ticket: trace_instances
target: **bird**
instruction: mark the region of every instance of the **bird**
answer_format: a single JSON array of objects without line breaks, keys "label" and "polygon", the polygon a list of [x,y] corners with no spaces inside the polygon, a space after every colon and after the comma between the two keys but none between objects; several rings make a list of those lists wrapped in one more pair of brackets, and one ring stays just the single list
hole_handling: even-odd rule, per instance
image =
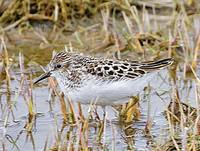
[{"label": "bird", "polygon": [[141,92],[143,89],[155,75],[159,71],[169,66],[174,62],[174,58],[166,58],[161,60],[155,61],[144,62],[127,60],[114,59],[104,58],[99,58],[81,54],[72,52],[62,51],[54,55],[48,65],[48,71],[41,75],[34,83],[35,84],[51,76],[55,78],[62,92],[73,101],[82,103],[83,104],[89,104],[94,101],[96,105],[102,106],[123,104],[128,102],[132,96],[134,96]]}]

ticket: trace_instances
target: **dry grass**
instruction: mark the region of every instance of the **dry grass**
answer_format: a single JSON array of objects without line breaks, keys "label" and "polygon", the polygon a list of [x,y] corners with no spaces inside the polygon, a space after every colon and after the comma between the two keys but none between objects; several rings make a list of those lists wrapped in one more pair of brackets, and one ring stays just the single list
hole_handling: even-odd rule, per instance
[{"label": "dry grass", "polygon": [[[45,65],[48,61],[48,59],[41,60],[41,55],[45,58],[50,58],[53,49],[63,49],[65,45],[70,49],[74,49],[80,52],[108,56],[108,57],[147,60],[151,60],[169,56],[175,58],[175,62],[169,71],[171,88],[170,97],[171,102],[166,110],[165,115],[168,125],[168,135],[164,140],[164,144],[157,141],[152,134],[152,130],[154,119],[151,115],[151,105],[149,97],[147,118],[144,129],[144,137],[152,142],[150,146],[151,150],[199,150],[200,146],[199,142],[200,126],[199,116],[200,84],[198,75],[199,71],[198,65],[200,44],[200,31],[199,6],[198,2],[191,0],[184,3],[177,1],[134,1],[128,0],[122,1],[118,0],[114,1],[84,1],[78,0],[73,2],[68,0],[58,1],[47,1],[43,0],[37,1],[22,0],[4,1],[0,1],[0,22],[1,26],[0,33],[0,96],[6,96],[4,101],[0,100],[0,116],[3,123],[1,126],[4,131],[0,144],[3,150],[7,149],[6,139],[16,150],[20,150],[18,143],[18,138],[14,139],[5,133],[8,128],[9,122],[16,122],[14,109],[19,98],[22,97],[26,105],[28,114],[24,126],[27,136],[31,141],[33,150],[37,150],[33,136],[33,132],[36,127],[38,115],[36,104],[33,95],[34,88],[32,79],[36,76],[39,64]],[[57,88],[56,80],[48,79],[50,94],[49,101],[53,104],[55,99],[59,101],[63,124],[60,126],[58,117],[54,115],[54,137],[53,144],[47,136],[43,150],[91,150],[96,149],[103,150],[110,150],[109,142],[107,142],[106,134],[106,130],[109,125],[112,129],[112,150],[116,150],[116,132],[111,121],[107,121],[107,114],[104,118],[98,113],[97,106],[90,104],[88,114],[84,115],[84,109],[81,104],[74,104],[69,98],[65,98],[63,94]],[[134,139],[136,134],[133,126],[135,122],[140,120],[141,115],[138,97],[134,97],[126,104],[115,107],[118,111],[120,125],[125,136],[127,145],[130,150],[134,150]],[[94,129],[96,138],[96,144],[92,148],[89,136],[92,130],[90,129]],[[188,90],[185,99],[180,88],[180,80],[182,86]],[[196,106],[192,107],[189,95],[193,95],[195,99]],[[18,88],[13,95],[13,81],[17,83]],[[191,81],[195,90],[194,94],[190,90],[189,85]],[[16,76],[17,72],[18,68],[21,76]],[[147,88],[147,94],[151,94],[151,91]]]}]

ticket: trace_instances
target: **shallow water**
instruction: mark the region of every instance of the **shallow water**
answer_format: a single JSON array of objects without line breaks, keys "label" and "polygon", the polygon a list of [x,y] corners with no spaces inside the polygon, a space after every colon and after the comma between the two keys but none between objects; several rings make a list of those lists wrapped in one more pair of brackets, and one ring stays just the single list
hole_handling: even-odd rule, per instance
[{"label": "shallow water", "polygon": [[[34,109],[37,114],[36,119],[32,133],[27,132],[24,127],[28,117],[28,110],[27,105],[22,96],[17,94],[19,90],[20,74],[13,74],[16,80],[12,80],[10,90],[11,94],[9,97],[7,87],[4,80],[1,85],[0,100],[0,105],[1,109],[0,114],[0,141],[4,143],[4,148],[7,150],[40,150],[44,149],[45,143],[47,140],[47,148],[52,148],[55,142],[55,138],[57,135],[57,131],[61,130],[63,122],[62,114],[60,108],[60,103],[57,98],[53,101],[49,96],[50,92],[47,86],[47,81],[44,81],[43,84],[35,85],[33,91]],[[105,143],[104,148],[120,150],[125,150],[133,148],[139,150],[151,150],[151,144],[156,142],[157,143],[164,144],[168,137],[168,123],[164,114],[165,111],[172,97],[172,88],[171,81],[169,77],[168,70],[164,69],[157,74],[150,83],[152,88],[150,93],[146,97],[143,92],[140,95],[140,103],[141,117],[138,121],[134,121],[129,128],[133,133],[131,137],[126,135],[127,132],[122,129],[122,127],[116,117],[116,114],[112,107],[107,107],[106,112],[107,110],[109,122],[107,122],[106,131],[104,136],[105,140],[100,141]],[[188,96],[186,92],[190,89],[184,88],[190,84],[185,83],[180,79],[178,84],[181,96],[185,102],[189,99],[189,103],[196,107],[194,92],[194,84],[191,80],[191,89]],[[101,150],[102,144],[97,142],[97,133],[94,127],[90,127],[88,137],[89,142],[88,143],[90,147],[97,150]],[[76,127],[72,128],[66,126],[63,131],[61,136],[61,140],[65,141],[66,134],[71,133],[71,137],[75,140],[74,143],[77,143],[78,130]],[[152,138],[147,137],[144,131],[148,117],[148,111],[153,123],[151,130]],[[82,108],[85,115],[88,115],[88,106],[83,104]],[[8,112],[8,103],[12,105],[12,112]],[[102,112],[101,108],[98,108],[98,112],[102,117]],[[75,111],[77,114],[77,104],[74,102]],[[6,127],[4,126],[6,116],[8,122]],[[20,73],[16,68],[13,73]],[[39,69],[32,67],[37,72]],[[180,76],[183,73],[179,72]]]}]

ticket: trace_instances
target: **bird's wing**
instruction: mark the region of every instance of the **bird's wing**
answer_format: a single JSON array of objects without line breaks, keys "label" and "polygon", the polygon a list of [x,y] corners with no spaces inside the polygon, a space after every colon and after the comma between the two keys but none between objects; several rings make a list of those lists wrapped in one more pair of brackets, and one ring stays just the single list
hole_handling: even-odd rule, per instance
[{"label": "bird's wing", "polygon": [[134,79],[138,77],[140,77],[150,72],[152,72],[161,69],[170,65],[173,63],[173,59],[171,58],[167,58],[169,59],[165,59],[157,61],[145,62],[131,61],[113,60],[106,59],[102,60],[99,60],[91,63],[86,66],[87,72],[93,75],[99,76],[100,77],[104,77],[110,79],[118,79],[125,78]]}]

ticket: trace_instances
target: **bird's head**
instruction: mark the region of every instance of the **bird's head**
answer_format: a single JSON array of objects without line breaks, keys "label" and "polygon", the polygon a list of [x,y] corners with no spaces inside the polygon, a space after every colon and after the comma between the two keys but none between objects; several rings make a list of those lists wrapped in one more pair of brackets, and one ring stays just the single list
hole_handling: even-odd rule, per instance
[{"label": "bird's head", "polygon": [[52,59],[48,65],[47,64],[48,68],[48,71],[41,75],[34,83],[35,84],[51,76],[55,78],[58,73],[61,73],[69,68],[70,65],[73,64],[73,58],[71,56],[74,54],[64,51],[58,53],[54,55],[53,55]]}]

